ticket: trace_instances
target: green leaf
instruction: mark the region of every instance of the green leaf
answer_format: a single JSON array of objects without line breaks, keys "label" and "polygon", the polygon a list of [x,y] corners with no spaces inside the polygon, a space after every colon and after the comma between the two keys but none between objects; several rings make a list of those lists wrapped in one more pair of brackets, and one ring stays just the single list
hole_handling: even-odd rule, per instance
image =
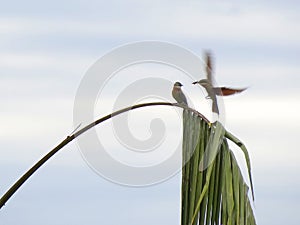
[{"label": "green leaf", "polygon": [[[220,224],[233,225],[255,225],[256,223],[248,195],[248,187],[244,180],[234,154],[228,147],[227,139],[236,141],[244,152],[245,157],[249,164],[250,162],[247,150],[241,142],[233,138],[234,136],[227,132],[221,124],[217,122],[211,127],[205,121],[197,119],[197,116],[187,115],[193,119],[185,123],[183,146],[183,150],[187,152],[194,152],[189,161],[184,167],[182,173],[182,185],[188,185],[182,188],[182,217],[181,225],[216,225]],[[185,148],[192,148],[186,142],[193,142],[198,136],[198,143],[195,151]],[[200,132],[196,128],[198,125]],[[250,176],[251,178],[251,170],[249,170]],[[186,153],[182,154],[187,157]]]},{"label": "green leaf", "polygon": [[226,130],[225,137],[227,138],[233,142],[240,147],[244,154],[246,161],[248,170],[248,174],[250,182],[251,189],[253,201],[254,201],[254,193],[252,177],[251,172],[251,166],[249,154],[245,145],[236,137],[232,134],[227,131]]}]

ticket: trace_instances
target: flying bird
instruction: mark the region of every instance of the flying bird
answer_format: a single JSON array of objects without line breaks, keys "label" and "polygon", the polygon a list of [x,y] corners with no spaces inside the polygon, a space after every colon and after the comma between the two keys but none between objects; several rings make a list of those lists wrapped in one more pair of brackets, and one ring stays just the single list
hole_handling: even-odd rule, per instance
[{"label": "flying bird", "polygon": [[236,89],[225,87],[213,87],[213,86],[209,81],[208,79],[201,79],[203,80],[193,82],[192,84],[199,84],[205,88],[208,94],[207,98],[212,98],[210,97],[214,94],[218,96],[226,96],[231,95],[242,92],[242,91],[246,90],[246,88]]},{"label": "flying bird", "polygon": [[186,97],[182,91],[181,87],[183,86],[180,82],[176,82],[173,87],[172,94],[173,98],[178,102],[176,103],[188,105],[187,102],[187,101]]},{"label": "flying bird", "polygon": [[197,83],[201,85],[201,86],[205,88],[208,95],[206,97],[207,99],[211,99],[212,101],[212,111],[218,114],[219,114],[219,111],[217,101],[216,93],[215,93],[213,85],[210,83],[208,79],[201,79],[203,80],[193,82],[193,84],[197,84]]},{"label": "flying bird", "polygon": [[206,69],[207,79],[201,79],[203,80],[193,82],[192,84],[199,84],[203,87],[204,87],[208,95],[209,96],[205,97],[212,100],[212,111],[218,114],[219,114],[219,111],[217,101],[217,97],[215,96],[226,96],[231,95],[242,92],[242,91],[246,90],[246,88],[236,89],[237,88],[219,87],[214,87],[213,83],[212,70],[212,62],[210,53],[206,52],[205,56],[206,58]]}]

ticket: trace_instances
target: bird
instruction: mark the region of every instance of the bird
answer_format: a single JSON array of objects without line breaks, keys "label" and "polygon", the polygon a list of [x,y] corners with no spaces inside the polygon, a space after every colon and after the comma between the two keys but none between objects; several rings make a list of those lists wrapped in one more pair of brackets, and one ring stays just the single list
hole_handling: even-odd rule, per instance
[{"label": "bird", "polygon": [[192,84],[199,84],[206,89],[207,94],[209,94],[205,97],[212,100],[212,111],[219,114],[218,106],[217,104],[217,100],[216,96],[226,96],[231,95],[242,92],[242,91],[246,90],[246,88],[236,89],[224,87],[214,87],[208,79],[201,79],[203,80],[193,82]]},{"label": "bird", "polygon": [[212,63],[211,56],[209,52],[205,52],[206,62],[206,71],[207,79],[203,79],[198,81],[193,82],[192,84],[199,84],[203,87],[204,87],[208,95],[206,97],[207,99],[211,99],[212,101],[212,111],[215,113],[219,114],[218,104],[217,101],[217,97],[215,96],[226,96],[231,95],[242,92],[247,89],[245,88],[240,88],[240,89],[224,87],[214,87],[213,83],[212,68]]},{"label": "bird", "polygon": [[184,86],[179,82],[175,82],[172,90],[172,94],[173,98],[177,101],[177,103],[186,105],[187,107],[188,105],[186,97],[182,91],[181,87]]},{"label": "bird", "polygon": [[215,93],[213,85],[209,81],[208,79],[201,79],[203,80],[193,82],[192,84],[199,84],[206,89],[206,91],[208,95],[206,97],[207,99],[211,99],[212,101],[212,111],[215,113],[219,114],[219,111],[217,101],[216,93]]},{"label": "bird", "polygon": [[193,82],[192,84],[199,84],[205,88],[208,94],[207,98],[211,98],[213,94],[214,94],[218,96],[226,96],[231,95],[242,92],[248,88],[240,88],[240,89],[224,87],[213,87],[213,86],[209,81],[208,79],[201,79],[203,80]]}]

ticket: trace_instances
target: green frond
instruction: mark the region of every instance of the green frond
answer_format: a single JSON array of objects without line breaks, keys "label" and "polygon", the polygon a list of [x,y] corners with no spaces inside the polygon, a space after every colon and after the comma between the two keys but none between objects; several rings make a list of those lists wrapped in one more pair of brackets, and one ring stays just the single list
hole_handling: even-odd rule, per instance
[{"label": "green frond", "polygon": [[[248,187],[244,180],[235,157],[228,145],[227,139],[231,140],[239,146],[244,153],[246,159],[251,186],[252,194],[253,189],[249,156],[247,150],[242,142],[225,130],[221,123],[217,122],[211,126],[196,115],[190,112],[184,112],[184,116],[183,121],[184,125],[183,148],[183,163],[186,162],[183,167],[182,172],[182,210],[181,225],[216,225],[220,224],[227,225],[256,225],[255,218],[252,209],[251,203],[248,196]],[[199,142],[195,145],[191,144],[196,140]]]}]

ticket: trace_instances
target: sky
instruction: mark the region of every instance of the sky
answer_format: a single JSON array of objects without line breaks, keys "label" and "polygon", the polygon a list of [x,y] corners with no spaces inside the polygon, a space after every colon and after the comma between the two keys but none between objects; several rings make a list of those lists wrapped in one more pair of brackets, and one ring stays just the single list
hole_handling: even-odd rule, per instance
[{"label": "sky", "polygon": [[[256,199],[254,206],[257,223],[261,225],[298,224],[298,213],[300,209],[300,182],[299,178],[300,158],[298,143],[300,124],[300,64],[300,38],[299,15],[300,5],[298,1],[253,1],[221,0],[205,1],[197,0],[151,1],[52,1],[45,2],[29,0],[25,1],[1,1],[0,16],[0,154],[0,196],[33,164],[73,131],[73,107],[78,88],[87,72],[97,60],[119,46],[138,41],[155,40],[176,44],[202,57],[203,51],[209,49],[213,54],[215,69],[215,78],[218,84],[236,87],[248,87],[247,91],[237,96],[224,98],[225,128],[240,138],[248,148],[251,159]],[[12,225],[17,224],[100,224],[179,224],[180,212],[180,173],[162,182],[144,187],[129,187],[111,182],[95,173],[86,163],[76,143],[72,142],[56,155],[25,183],[0,211],[0,224]],[[147,65],[131,67],[116,79],[110,79],[115,90],[121,90],[129,83],[129,73],[138,79],[140,74],[163,75],[169,79],[179,79],[184,83],[183,90],[194,102],[198,111],[207,109],[204,93],[187,84],[191,81],[182,74],[164,66]],[[103,92],[102,100],[96,104],[95,117],[111,112],[115,92]],[[237,154],[241,168],[245,168],[245,163],[237,148],[232,145],[233,150]],[[132,132],[141,139],[147,137],[147,132]],[[105,123],[98,132],[104,132],[110,128]],[[203,96],[200,100],[197,92]]]}]

